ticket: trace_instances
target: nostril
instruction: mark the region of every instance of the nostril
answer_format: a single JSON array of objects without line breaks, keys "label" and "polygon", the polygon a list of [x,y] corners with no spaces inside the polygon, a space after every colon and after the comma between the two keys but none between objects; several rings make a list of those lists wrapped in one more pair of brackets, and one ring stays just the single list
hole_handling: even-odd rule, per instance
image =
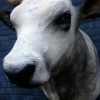
[{"label": "nostril", "polygon": [[7,75],[9,79],[12,83],[20,84],[24,84],[28,83],[33,75],[33,74],[35,70],[35,65],[28,65],[26,66],[20,71],[16,73],[13,73],[5,72]]}]

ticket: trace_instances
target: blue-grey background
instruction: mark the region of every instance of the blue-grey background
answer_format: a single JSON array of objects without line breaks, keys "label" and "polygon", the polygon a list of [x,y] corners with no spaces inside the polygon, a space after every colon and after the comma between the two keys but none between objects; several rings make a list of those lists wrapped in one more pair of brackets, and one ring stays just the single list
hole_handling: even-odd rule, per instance
[{"label": "blue-grey background", "polygon": [[[3,58],[11,49],[16,39],[15,33],[7,27],[0,21],[0,100],[48,100],[44,95],[41,89],[39,88],[33,89],[29,89],[19,88],[9,82],[8,81],[5,77],[3,70],[2,63]],[[83,22],[80,27],[89,35],[94,42],[95,45],[98,51],[99,55],[100,58],[100,19],[98,18],[99,19],[88,20]],[[5,8],[5,9],[10,11],[14,8],[10,6],[6,1],[7,0],[0,0],[0,7]],[[83,3],[84,0],[73,0],[75,5],[77,5],[77,6],[82,3]],[[100,100],[99,98],[96,100]]]}]

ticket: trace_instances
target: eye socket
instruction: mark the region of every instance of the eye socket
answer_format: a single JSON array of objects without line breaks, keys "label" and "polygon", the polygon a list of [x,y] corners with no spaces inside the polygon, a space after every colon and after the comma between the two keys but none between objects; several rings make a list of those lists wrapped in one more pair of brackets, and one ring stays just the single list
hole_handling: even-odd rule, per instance
[{"label": "eye socket", "polygon": [[65,13],[58,15],[54,21],[54,25],[61,29],[65,31],[68,31],[70,29],[71,23],[71,13],[69,12],[65,12]]}]

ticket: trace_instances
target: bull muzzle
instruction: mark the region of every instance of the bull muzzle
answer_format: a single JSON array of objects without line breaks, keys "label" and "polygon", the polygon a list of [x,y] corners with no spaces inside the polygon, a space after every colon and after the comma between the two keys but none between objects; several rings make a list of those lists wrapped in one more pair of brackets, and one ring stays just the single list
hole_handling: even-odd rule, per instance
[{"label": "bull muzzle", "polygon": [[8,72],[5,70],[5,72],[10,81],[11,82],[18,85],[18,86],[25,87],[30,87],[33,85],[29,83],[31,82],[30,81],[33,75],[35,69],[35,65],[26,65],[22,70],[16,73],[12,73]]},{"label": "bull muzzle", "polygon": [[17,85],[18,86],[28,88],[36,87],[41,85],[49,79],[48,71],[47,70],[45,66],[45,62],[44,61],[37,58],[31,59],[31,62],[29,58],[27,59],[28,58],[22,59],[14,59],[14,57],[6,56],[4,60],[3,67],[4,65],[4,73],[5,71],[7,78],[8,76],[9,81]]}]

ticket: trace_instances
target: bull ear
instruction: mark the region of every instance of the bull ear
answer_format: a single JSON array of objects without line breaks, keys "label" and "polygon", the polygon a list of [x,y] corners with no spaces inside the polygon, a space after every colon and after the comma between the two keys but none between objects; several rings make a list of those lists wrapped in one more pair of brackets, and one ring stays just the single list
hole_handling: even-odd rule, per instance
[{"label": "bull ear", "polygon": [[16,6],[20,4],[22,0],[7,0],[10,4]]},{"label": "bull ear", "polygon": [[81,6],[80,11],[81,17],[85,18],[86,17],[93,14],[100,14],[100,0],[86,0],[84,4]]}]

